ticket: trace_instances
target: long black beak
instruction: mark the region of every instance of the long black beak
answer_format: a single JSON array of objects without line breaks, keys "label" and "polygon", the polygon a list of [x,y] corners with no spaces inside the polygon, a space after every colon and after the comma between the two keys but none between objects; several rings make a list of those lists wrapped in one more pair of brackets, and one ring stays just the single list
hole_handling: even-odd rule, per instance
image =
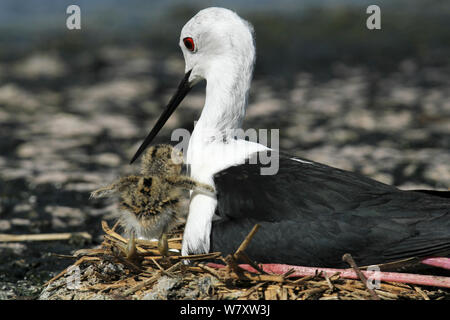
[{"label": "long black beak", "polygon": [[181,102],[191,89],[189,82],[189,78],[192,70],[191,70],[186,73],[184,77],[180,83],[176,92],[171,99],[155,125],[139,148],[135,154],[130,162],[131,165],[152,141],[158,133],[175,110]]}]

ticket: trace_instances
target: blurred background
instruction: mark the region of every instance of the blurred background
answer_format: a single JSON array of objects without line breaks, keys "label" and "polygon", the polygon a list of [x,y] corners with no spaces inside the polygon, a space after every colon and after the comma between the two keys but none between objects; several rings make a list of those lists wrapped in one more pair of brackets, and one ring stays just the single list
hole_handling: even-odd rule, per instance
[{"label": "blurred background", "polygon": [[[31,234],[86,231],[92,235],[93,240],[87,243],[83,240],[43,242],[0,242],[0,299],[35,298],[39,296],[42,284],[74,261],[55,257],[53,253],[70,255],[76,249],[97,245],[102,241],[100,222],[103,218],[113,225],[119,211],[114,200],[88,200],[90,192],[124,174],[138,171],[139,164],[128,166],[129,161],[174,91],[184,72],[184,64],[178,42],[180,29],[198,10],[211,6],[222,6],[233,10],[255,26],[257,59],[245,128],[280,129],[280,148],[293,154],[340,168],[360,172],[380,181],[404,188],[449,189],[450,183],[450,1],[376,1],[381,10],[381,30],[368,30],[366,8],[373,2],[364,0],[194,1],[127,1],[111,0],[81,1],[51,0],[29,1],[1,0],[0,5],[0,234]],[[199,85],[185,100],[160,133],[157,142],[169,143],[171,131],[176,128],[192,129],[204,103],[204,85]],[[81,30],[68,30],[66,9],[72,3],[81,7]]]}]

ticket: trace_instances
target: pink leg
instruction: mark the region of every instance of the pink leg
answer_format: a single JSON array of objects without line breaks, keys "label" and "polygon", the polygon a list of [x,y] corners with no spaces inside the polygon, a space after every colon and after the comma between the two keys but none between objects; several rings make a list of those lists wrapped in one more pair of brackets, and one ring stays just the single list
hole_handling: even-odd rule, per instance
[{"label": "pink leg", "polygon": [[[378,279],[382,281],[398,282],[405,283],[430,286],[450,288],[450,277],[434,276],[414,274],[390,272],[373,272],[363,271],[363,272],[367,278]],[[289,276],[292,277],[297,277],[312,276],[321,271],[326,272],[329,276],[338,272],[342,278],[355,279],[359,279],[355,272],[351,269],[319,268],[287,265],[283,264],[262,264],[261,267],[266,273],[280,274],[284,274],[292,269],[296,271]],[[250,266],[245,264],[241,264],[240,267],[245,270],[254,273],[258,272]],[[225,265],[209,263],[208,266],[216,268],[223,268]]]},{"label": "pink leg", "polygon": [[442,257],[434,257],[430,258],[427,258],[422,260],[421,263],[427,265],[438,267],[445,269],[450,270],[450,258]]}]

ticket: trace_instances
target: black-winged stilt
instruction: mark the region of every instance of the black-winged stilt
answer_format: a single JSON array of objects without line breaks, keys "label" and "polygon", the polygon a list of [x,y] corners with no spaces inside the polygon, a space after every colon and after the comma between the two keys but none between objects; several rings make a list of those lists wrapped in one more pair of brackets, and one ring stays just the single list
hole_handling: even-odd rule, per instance
[{"label": "black-winged stilt", "polygon": [[242,163],[268,150],[264,145],[234,138],[232,130],[240,128],[245,112],[255,58],[255,50],[252,26],[229,9],[209,8],[198,12],[182,29],[179,43],[185,59],[185,76],[167,107],[131,161],[135,160],[152,140],[192,87],[201,80],[207,80],[205,105],[190,139],[187,157],[191,176],[196,180],[216,187],[216,196],[193,192],[183,239],[182,254],[201,253],[213,250],[225,253],[233,252],[256,222],[262,226],[246,251],[255,261],[266,262],[335,267],[343,265],[341,256],[348,251],[360,265],[376,264],[411,257],[425,257],[450,254],[450,202],[448,192],[404,191],[357,174],[272,151],[279,159],[279,171],[273,175],[261,175],[260,164]]}]

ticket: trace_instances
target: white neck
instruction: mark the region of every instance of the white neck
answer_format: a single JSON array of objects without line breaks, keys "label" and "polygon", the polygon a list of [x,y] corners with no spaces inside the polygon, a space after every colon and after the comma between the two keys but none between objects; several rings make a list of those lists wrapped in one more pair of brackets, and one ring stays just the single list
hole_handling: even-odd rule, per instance
[{"label": "white neck", "polygon": [[[268,149],[259,143],[233,139],[233,129],[239,129],[244,116],[251,79],[253,64],[252,56],[247,64],[241,65],[221,63],[216,65],[207,76],[206,98],[204,107],[200,118],[195,127],[190,140],[187,155],[187,162],[190,166],[190,174],[196,181],[214,185],[213,174],[231,166],[241,164],[253,153]],[[208,252],[210,247],[210,234],[212,221],[217,203],[217,199],[212,196],[198,193],[194,191],[191,195],[191,200],[183,240],[182,254]]]},{"label": "white neck", "polygon": [[240,128],[244,117],[247,104],[247,99],[250,86],[253,64],[245,66],[221,59],[219,63],[212,63],[206,78],[207,83],[206,88],[206,98],[204,107],[195,129],[193,135],[198,134],[198,130],[208,130],[217,135],[219,132],[225,134],[232,129]]},{"label": "white neck", "polygon": [[254,59],[250,56],[243,59],[221,59],[217,61],[211,61],[206,76],[206,96],[204,108],[191,136],[186,160],[190,167],[191,176],[205,183],[212,183],[212,174],[245,158],[249,154],[242,149],[231,152],[225,152],[230,150],[230,146],[235,144],[229,144],[235,135],[234,129],[240,129],[244,117],[251,80]]}]

